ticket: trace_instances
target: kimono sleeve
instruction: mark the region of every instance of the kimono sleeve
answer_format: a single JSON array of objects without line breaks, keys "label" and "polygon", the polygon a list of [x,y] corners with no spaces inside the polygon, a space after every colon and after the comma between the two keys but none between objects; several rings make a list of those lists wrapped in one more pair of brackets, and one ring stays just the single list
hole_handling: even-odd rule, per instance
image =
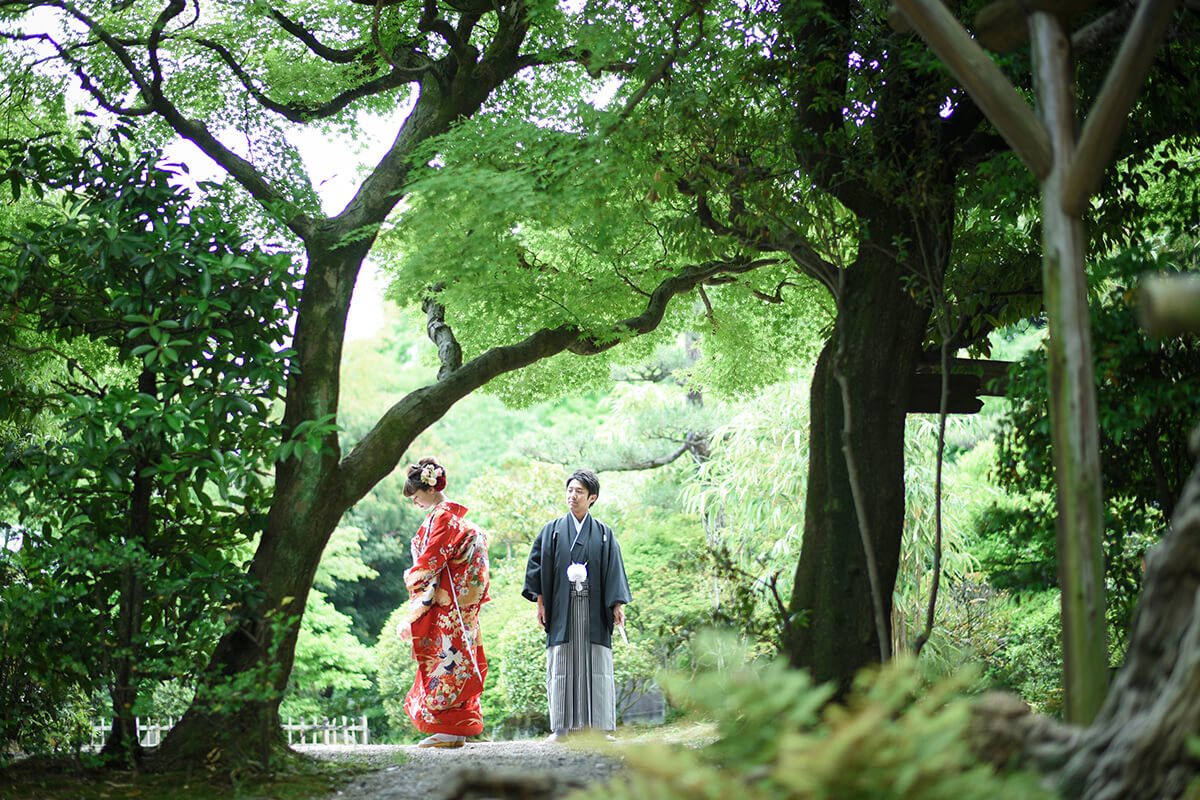
[{"label": "kimono sleeve", "polygon": [[522,591],[522,596],[531,601],[536,601],[538,596],[543,594],[542,571],[543,537],[547,536],[548,525],[539,532],[533,543],[527,564],[524,583]]},{"label": "kimono sleeve", "polygon": [[438,591],[441,571],[458,550],[463,531],[452,514],[438,513],[429,521],[430,529],[423,549],[417,556],[412,567],[404,573],[406,587],[410,593],[409,622],[414,621],[425,613],[433,604],[446,605],[450,603],[449,593],[444,590]]},{"label": "kimono sleeve", "polygon": [[614,536],[610,536],[611,545],[608,550],[605,568],[604,583],[604,596],[607,608],[611,608],[618,603],[623,605],[630,603],[632,598],[624,567],[620,548]]}]

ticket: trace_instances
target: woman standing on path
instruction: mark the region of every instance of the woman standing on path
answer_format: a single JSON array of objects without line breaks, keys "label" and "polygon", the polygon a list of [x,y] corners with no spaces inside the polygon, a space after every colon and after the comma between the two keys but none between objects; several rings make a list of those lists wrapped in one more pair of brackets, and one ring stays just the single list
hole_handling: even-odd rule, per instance
[{"label": "woman standing on path", "polygon": [[486,536],[464,517],[469,509],[445,498],[446,472],[433,458],[424,458],[409,467],[403,493],[429,514],[411,542],[413,566],[403,574],[410,597],[407,620],[400,623],[400,639],[410,641],[417,670],[413,685],[405,698],[404,708],[419,731],[430,734],[418,744],[423,747],[462,747],[467,736],[478,735],[483,729],[480,700],[487,669],[478,620],[481,604],[488,601],[489,573]]}]

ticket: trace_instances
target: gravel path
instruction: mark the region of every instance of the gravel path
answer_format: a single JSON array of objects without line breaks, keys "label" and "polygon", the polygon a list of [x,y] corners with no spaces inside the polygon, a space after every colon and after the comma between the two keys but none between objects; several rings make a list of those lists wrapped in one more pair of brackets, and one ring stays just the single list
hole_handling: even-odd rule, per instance
[{"label": "gravel path", "polygon": [[355,777],[327,800],[447,800],[471,797],[561,798],[566,790],[605,780],[624,769],[618,752],[607,754],[588,750],[574,744],[550,743],[539,740],[498,742],[472,742],[461,748],[421,748],[411,745],[375,745],[330,747],[313,745],[294,746],[295,750],[318,758],[370,764],[375,769]]}]

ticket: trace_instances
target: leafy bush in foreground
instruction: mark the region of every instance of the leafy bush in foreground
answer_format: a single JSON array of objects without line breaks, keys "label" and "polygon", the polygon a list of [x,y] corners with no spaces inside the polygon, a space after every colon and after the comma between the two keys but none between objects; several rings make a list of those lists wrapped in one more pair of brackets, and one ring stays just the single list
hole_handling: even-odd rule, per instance
[{"label": "leafy bush in foreground", "polygon": [[790,798],[842,800],[877,798],[912,800],[970,800],[974,798],[1028,800],[1053,797],[1030,773],[998,773],[975,759],[968,747],[969,700],[962,692],[973,676],[957,676],[930,687],[922,684],[910,660],[861,674],[846,706],[828,704],[832,689],[814,685],[806,673],[788,669],[780,662],[699,673],[691,679],[677,676],[667,682],[673,698],[712,716],[718,723],[719,740],[702,750],[653,744],[622,751],[633,770],[615,782],[572,795],[575,800],[698,798]]}]

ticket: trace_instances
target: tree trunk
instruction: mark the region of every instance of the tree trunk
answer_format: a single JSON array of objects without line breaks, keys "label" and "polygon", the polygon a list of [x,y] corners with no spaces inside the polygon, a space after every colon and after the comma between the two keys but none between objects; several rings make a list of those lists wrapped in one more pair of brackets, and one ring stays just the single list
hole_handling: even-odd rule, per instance
[{"label": "tree trunk", "polygon": [[[142,582],[133,564],[126,564],[122,574],[119,598],[119,615],[116,636],[118,651],[114,664],[113,682],[110,691],[114,716],[102,752],[109,761],[121,764],[135,764],[140,757],[142,748],[137,734],[134,710],[138,693],[134,678],[134,669],[137,662],[137,636],[140,632],[144,597]],[[141,479],[147,483],[150,479]]]},{"label": "tree trunk", "polygon": [[[138,641],[142,626],[144,605],[144,584],[137,565],[127,560],[121,578],[119,593],[119,613],[116,632],[117,652],[110,692],[114,717],[103,748],[104,756],[113,762],[135,765],[141,756],[142,750],[136,728],[135,706],[138,694],[134,673],[140,657]],[[126,543],[138,543],[148,548],[152,538],[153,526],[151,507],[154,480],[142,473],[151,463],[153,455],[143,450],[136,459],[131,477],[132,489],[129,501]],[[154,397],[158,394],[156,374],[149,370],[143,370],[138,377],[138,392]],[[138,549],[134,548],[127,553],[126,559],[139,558]],[[126,432],[128,439],[133,432]]]},{"label": "tree trunk", "polygon": [[[913,273],[892,254],[865,244],[846,275],[833,335],[819,356],[811,389],[810,458],[804,535],[789,609],[793,617],[786,643],[791,665],[809,669],[816,681],[832,681],[845,691],[860,668],[881,661],[880,633],[890,645],[892,594],[897,574],[905,513],[904,438],[908,393],[926,331],[929,310],[906,292],[901,280]],[[843,445],[843,395],[834,374],[839,336],[843,344],[839,370],[848,384],[851,456],[863,494],[867,527],[879,577],[883,632],[877,630],[877,616]],[[908,216],[899,210],[880,208],[870,241],[892,241],[901,231],[884,229],[891,221]],[[924,236],[938,228],[931,223]]]},{"label": "tree trunk", "polygon": [[[275,490],[265,529],[249,571],[260,595],[255,605],[245,610],[241,622],[222,637],[201,680],[194,702],[160,747],[157,758],[163,764],[194,762],[201,758],[255,763],[266,769],[272,748],[283,744],[277,712],[292,669],[301,616],[325,546],[347,505],[339,503],[339,450],[336,432],[323,436],[321,453],[303,449],[275,466]],[[284,429],[292,432],[301,421],[322,419],[337,412],[339,388],[338,376],[346,321],[354,279],[374,237],[365,237],[340,250],[309,243],[309,279],[305,282],[293,346],[299,366],[289,377]]]}]

